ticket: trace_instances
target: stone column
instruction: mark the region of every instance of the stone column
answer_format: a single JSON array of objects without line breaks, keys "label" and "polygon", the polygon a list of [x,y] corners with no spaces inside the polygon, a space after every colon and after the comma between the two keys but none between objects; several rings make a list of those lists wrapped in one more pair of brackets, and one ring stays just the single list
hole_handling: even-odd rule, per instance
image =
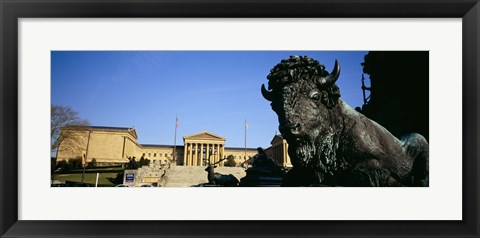
[{"label": "stone column", "polygon": [[287,163],[291,164],[291,160],[290,160],[288,152],[289,148],[289,146],[286,142],[285,146],[286,144],[286,148],[287,154],[286,152],[287,158],[286,156],[287,160]]},{"label": "stone column", "polygon": [[202,155],[203,151],[202,152],[203,147],[203,143],[201,143],[196,145],[200,146],[198,147],[200,148],[196,151],[200,152],[198,153],[197,166],[200,166],[201,164]]},{"label": "stone column", "polygon": [[188,166],[189,149],[189,143],[187,143],[185,144],[186,150],[184,154],[184,166]]},{"label": "stone column", "polygon": [[215,144],[212,143],[211,147],[212,145],[211,158],[210,163],[214,163],[215,157]]},{"label": "stone column", "polygon": [[213,146],[214,150],[213,155],[213,163],[216,163],[217,162],[217,158],[218,154],[217,144],[214,144]]},{"label": "stone column", "polygon": [[210,144],[207,143],[206,146],[206,160],[209,161],[210,157],[209,159],[209,154]]},{"label": "stone column", "polygon": [[[220,149],[221,145],[222,144],[218,144],[218,153],[217,151],[218,155],[218,159],[217,157],[218,160],[216,161],[220,161],[221,159],[221,147]],[[222,162],[219,162],[219,167],[221,163]]]},{"label": "stone column", "polygon": [[193,157],[195,150],[194,152],[194,148],[195,144],[194,143],[190,143],[190,158],[188,160],[188,166],[192,166],[193,164]]},{"label": "stone column", "polygon": [[191,166],[194,166],[196,162],[195,161],[197,160],[195,160],[197,152],[196,154],[196,143],[192,143],[192,155]]},{"label": "stone column", "polygon": [[201,146],[200,157],[199,165],[204,165],[202,164],[203,160],[203,155],[204,155],[203,151],[204,147],[202,142]]},{"label": "stone column", "polygon": [[[221,156],[222,154],[221,159],[223,159],[225,157],[224,152],[225,152],[224,149],[224,145],[220,146],[222,147],[221,152]],[[222,167],[223,165],[225,161],[224,161],[220,164],[222,164]]]},{"label": "stone column", "polygon": [[196,162],[197,152],[197,144],[195,143],[193,143],[193,148],[192,146],[193,150],[192,157],[191,166],[195,166]]},{"label": "stone column", "polygon": [[191,166],[191,162],[193,158],[193,144],[191,143],[189,143],[190,147],[189,145],[189,151],[190,149],[189,153],[188,166]]},{"label": "stone column", "polygon": [[[221,153],[221,144],[218,144],[218,161],[221,161],[222,158]],[[223,162],[219,162],[219,167],[220,165],[220,164]]]},{"label": "stone column", "polygon": [[202,162],[203,150],[203,143],[200,143],[199,149],[200,147],[199,153],[199,157],[198,161],[197,166],[201,166],[202,164],[201,160]]},{"label": "stone column", "polygon": [[223,145],[219,144],[218,145],[218,160],[219,162],[222,158],[222,151],[221,146]]},{"label": "stone column", "polygon": [[217,163],[220,159],[220,151],[219,144],[216,145],[217,150],[216,157],[216,161]]},{"label": "stone column", "polygon": [[198,142],[197,144],[197,153],[196,162],[196,166],[199,166],[200,165],[199,160],[200,160],[200,156],[201,152],[199,148],[200,148],[200,144]]},{"label": "stone column", "polygon": [[186,165],[187,153],[187,143],[184,143],[184,150],[183,157],[183,161],[184,167]]},{"label": "stone column", "polygon": [[198,160],[198,143],[195,143],[195,158],[193,160],[193,166],[197,166]]},{"label": "stone column", "polygon": [[[197,149],[198,153],[197,159],[197,163],[196,166],[202,165],[201,164],[201,156],[202,152],[201,149]],[[201,148],[202,144],[197,144],[198,147]]]},{"label": "stone column", "polygon": [[193,144],[191,143],[189,143],[188,154],[189,154],[188,161],[188,165],[191,166],[193,157]]}]

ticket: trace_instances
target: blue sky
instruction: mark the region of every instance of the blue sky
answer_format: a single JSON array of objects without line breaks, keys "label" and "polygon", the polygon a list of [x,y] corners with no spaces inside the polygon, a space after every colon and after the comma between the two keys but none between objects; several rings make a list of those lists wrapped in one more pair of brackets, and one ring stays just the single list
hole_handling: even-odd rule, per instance
[{"label": "blue sky", "polygon": [[361,63],[368,51],[139,51],[52,51],[51,56],[52,104],[67,106],[78,112],[81,118],[89,120],[91,125],[102,126],[135,127],[141,144],[174,144],[175,118],[178,114],[177,145],[183,145],[183,136],[207,130],[227,138],[226,147],[244,147],[244,120],[248,121],[247,140],[247,147],[268,147],[270,142],[278,128],[278,118],[261,94],[260,87],[268,82],[266,78],[271,68],[291,55],[308,55],[326,66],[327,71],[331,72],[336,58],[341,66],[341,73],[338,82],[343,98],[351,107],[362,106],[361,76],[362,71]]}]

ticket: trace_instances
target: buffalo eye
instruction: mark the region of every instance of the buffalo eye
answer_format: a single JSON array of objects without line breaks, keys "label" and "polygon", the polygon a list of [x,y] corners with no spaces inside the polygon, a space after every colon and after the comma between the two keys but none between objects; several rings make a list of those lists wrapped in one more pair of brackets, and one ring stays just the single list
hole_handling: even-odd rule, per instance
[{"label": "buffalo eye", "polygon": [[315,91],[313,91],[309,93],[308,97],[311,99],[315,100],[319,100],[320,99],[320,95],[319,92]]}]

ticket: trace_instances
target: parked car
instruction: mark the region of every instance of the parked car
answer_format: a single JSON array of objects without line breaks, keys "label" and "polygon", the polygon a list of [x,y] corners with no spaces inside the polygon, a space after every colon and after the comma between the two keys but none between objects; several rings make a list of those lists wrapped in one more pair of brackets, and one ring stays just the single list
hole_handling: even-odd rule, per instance
[{"label": "parked car", "polygon": [[155,187],[149,184],[145,184],[140,186],[141,187]]},{"label": "parked car", "polygon": [[120,184],[115,187],[131,187],[131,186],[124,184]]}]

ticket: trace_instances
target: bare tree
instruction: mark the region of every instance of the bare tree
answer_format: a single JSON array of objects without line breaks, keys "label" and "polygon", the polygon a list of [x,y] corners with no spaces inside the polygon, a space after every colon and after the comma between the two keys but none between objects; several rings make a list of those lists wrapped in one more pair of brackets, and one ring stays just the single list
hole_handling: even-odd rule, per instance
[{"label": "bare tree", "polygon": [[51,105],[51,152],[57,150],[62,141],[67,139],[71,140],[75,140],[74,133],[69,132],[65,130],[62,133],[62,128],[70,126],[76,126],[80,127],[85,126],[85,127],[89,125],[88,121],[78,117],[78,112],[72,110],[70,106]]}]

